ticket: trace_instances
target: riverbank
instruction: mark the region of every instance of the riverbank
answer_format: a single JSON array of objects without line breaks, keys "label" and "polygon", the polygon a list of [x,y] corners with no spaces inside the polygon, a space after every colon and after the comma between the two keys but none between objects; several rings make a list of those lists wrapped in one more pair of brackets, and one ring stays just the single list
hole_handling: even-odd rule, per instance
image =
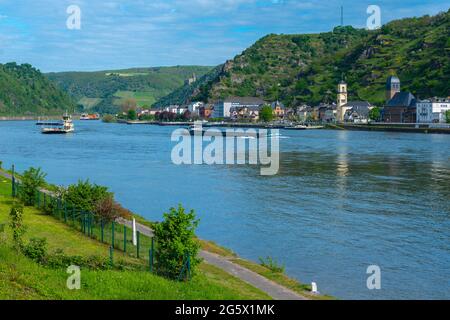
[{"label": "riverbank", "polygon": [[[411,124],[391,124],[393,125],[385,124],[338,124],[334,126],[332,126],[336,129],[340,129],[356,131],[370,131],[393,132],[409,133],[440,134],[450,134],[450,127],[444,126],[421,125]],[[329,128],[332,128],[330,125]]]},{"label": "riverbank", "polygon": [[[200,256],[205,260],[201,267],[201,274],[206,271],[210,273],[215,270],[220,273],[214,275],[216,280],[229,281],[229,277],[235,277],[234,282],[234,286],[244,286],[244,292],[248,292],[247,286],[253,288],[248,296],[237,296],[236,299],[266,299],[259,292],[275,299],[290,300],[317,299],[329,299],[329,297],[311,295],[308,286],[302,285],[295,281],[280,273],[273,272],[266,268],[244,260],[239,258],[229,250],[221,247],[211,242],[199,240],[203,249]],[[1,207],[1,203],[11,203],[12,199],[9,195],[11,191],[10,178],[9,173],[0,170],[0,174],[2,181],[0,181],[0,224],[7,216],[8,207]],[[51,247],[55,249],[54,245],[61,243],[61,240],[52,239],[55,237],[62,236],[66,239],[63,243],[67,243],[67,235],[60,234],[55,234],[52,225],[58,223],[48,215],[45,219],[52,219],[52,221],[45,222],[45,228],[53,233],[49,235]],[[150,228],[153,224],[141,217],[136,215],[138,223],[138,230],[145,235],[146,231],[153,232]],[[81,249],[87,246],[81,242],[76,241],[71,244],[64,244],[64,250],[68,249],[71,250],[72,245],[77,247],[76,252],[86,256],[89,253]],[[97,244],[104,250],[96,250],[104,256],[107,255],[108,249],[102,242]],[[124,255],[126,262],[131,262],[135,265],[139,265],[139,260]],[[32,208],[26,209],[29,213],[44,217],[36,210]],[[223,299],[212,296],[205,299]],[[121,256],[124,254],[118,251],[116,255]],[[38,226],[33,225],[32,229]],[[0,289],[0,298],[2,294]],[[81,238],[86,239],[82,235]],[[33,233],[33,236],[38,235]]]}]

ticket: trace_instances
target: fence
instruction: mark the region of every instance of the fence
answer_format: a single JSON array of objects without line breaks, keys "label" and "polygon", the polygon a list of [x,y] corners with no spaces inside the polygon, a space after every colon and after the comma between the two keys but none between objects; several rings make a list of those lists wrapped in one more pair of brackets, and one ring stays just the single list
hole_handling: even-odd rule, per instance
[{"label": "fence", "polygon": [[[35,207],[61,221],[89,237],[110,246],[109,255],[113,265],[113,254],[114,250],[121,251],[128,256],[147,261],[148,263],[148,270],[153,273],[155,270],[155,253],[157,249],[157,243],[154,237],[150,237],[138,231],[136,235],[136,247],[133,243],[133,230],[125,224],[114,221],[107,221],[100,219],[91,212],[86,212],[79,209],[48,191],[44,190],[36,191],[34,202]],[[178,280],[190,280],[191,276],[190,255],[186,254],[182,262],[182,266]],[[16,197],[20,194],[21,186],[20,181],[15,179],[13,169],[12,182],[12,196]]]}]

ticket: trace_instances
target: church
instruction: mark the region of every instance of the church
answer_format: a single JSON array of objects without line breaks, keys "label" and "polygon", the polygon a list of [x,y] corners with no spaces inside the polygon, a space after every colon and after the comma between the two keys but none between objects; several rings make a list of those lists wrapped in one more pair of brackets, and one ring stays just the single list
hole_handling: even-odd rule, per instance
[{"label": "church", "polygon": [[383,121],[390,123],[416,123],[417,117],[417,109],[416,107],[417,101],[415,97],[412,93],[408,92],[401,92],[401,83],[399,78],[395,76],[390,76],[387,81],[386,88],[386,99],[387,101],[383,111]]},{"label": "church", "polygon": [[337,121],[340,122],[369,123],[369,116],[370,110],[374,107],[367,101],[348,101],[348,84],[343,80],[338,84],[337,105]]}]

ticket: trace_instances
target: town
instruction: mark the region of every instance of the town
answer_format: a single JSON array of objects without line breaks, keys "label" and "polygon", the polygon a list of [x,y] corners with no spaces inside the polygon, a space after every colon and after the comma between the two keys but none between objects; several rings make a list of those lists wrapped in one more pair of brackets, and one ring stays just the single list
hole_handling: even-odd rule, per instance
[{"label": "town", "polygon": [[[396,125],[427,124],[431,126],[446,128],[450,122],[450,97],[432,97],[421,99],[415,97],[413,93],[401,90],[401,81],[397,76],[391,75],[386,82],[386,100],[384,105],[374,105],[368,101],[349,101],[349,94],[348,85],[344,79],[337,86],[337,98],[335,103],[321,103],[315,106],[303,104],[293,107],[286,107],[281,101],[268,102],[256,97],[231,97],[212,103],[207,103],[199,101],[192,102],[186,105],[172,105],[157,109],[138,108],[124,111],[118,118],[134,121],[139,120],[174,121],[185,121],[204,120],[212,122],[223,121],[236,124],[268,122],[283,124],[301,123],[306,124],[371,124],[375,123]],[[190,84],[196,81],[195,75],[185,81]]]}]

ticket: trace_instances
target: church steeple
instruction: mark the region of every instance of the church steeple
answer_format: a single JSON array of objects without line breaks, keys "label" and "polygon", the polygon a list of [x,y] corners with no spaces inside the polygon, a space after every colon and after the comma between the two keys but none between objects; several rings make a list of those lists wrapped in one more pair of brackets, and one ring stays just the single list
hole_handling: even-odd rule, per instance
[{"label": "church steeple", "polygon": [[343,122],[346,110],[345,106],[347,105],[348,101],[348,99],[347,84],[344,79],[344,74],[338,86],[337,103],[337,111],[338,121]]}]

